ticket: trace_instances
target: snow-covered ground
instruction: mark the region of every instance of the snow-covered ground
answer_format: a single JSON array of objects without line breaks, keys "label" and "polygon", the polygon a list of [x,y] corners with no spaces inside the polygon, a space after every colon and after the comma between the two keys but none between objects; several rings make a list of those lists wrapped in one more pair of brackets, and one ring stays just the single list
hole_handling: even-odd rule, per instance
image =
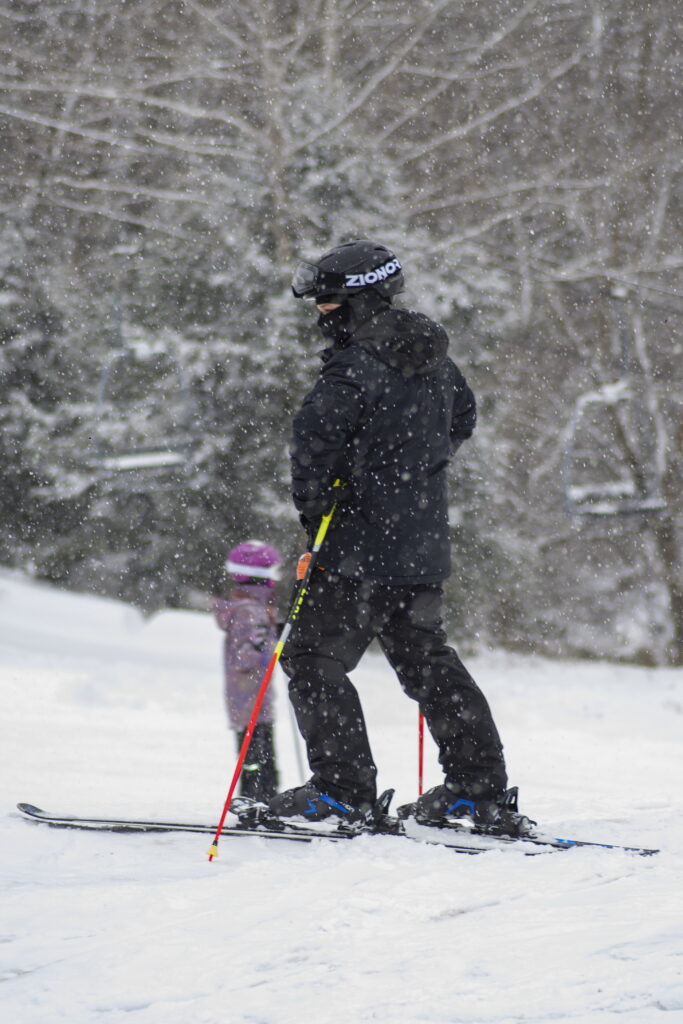
[{"label": "snow-covered ground", "polygon": [[[574,1024],[672,1024],[683,1019],[683,671],[544,661],[493,652],[469,663],[489,697],[506,745],[511,781],[520,786],[522,809],[559,834],[662,848],[656,858],[586,849],[527,858],[515,849],[468,857],[387,837],[364,838],[342,845],[269,844],[263,840],[222,841],[218,861],[207,862],[208,837],[193,835],[119,835],[54,830],[22,820],[13,807],[22,799],[51,810],[216,821],[236,758],[221,703],[220,637],[208,615],[168,612],[148,621],[115,602],[64,594],[0,572],[1,788],[0,1012],[3,1020],[26,1024],[353,1024],[357,1022],[457,1024],[570,1021]],[[416,787],[416,713],[379,655],[370,654],[357,672],[382,785],[397,787],[397,802],[413,797]],[[300,781],[282,680],[278,680],[278,745],[284,785]],[[438,781],[434,752],[430,747],[428,784]]]}]

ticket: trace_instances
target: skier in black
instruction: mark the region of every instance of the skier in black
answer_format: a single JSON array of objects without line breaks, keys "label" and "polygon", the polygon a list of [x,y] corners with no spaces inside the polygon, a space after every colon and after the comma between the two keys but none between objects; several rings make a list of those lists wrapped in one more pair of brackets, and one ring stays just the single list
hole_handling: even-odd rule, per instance
[{"label": "skier in black", "polygon": [[516,790],[508,790],[502,745],[485,697],[446,640],[442,624],[442,582],[450,573],[446,467],[455,450],[473,433],[476,417],[474,395],[449,355],[446,330],[422,314],[392,307],[392,297],[403,289],[402,264],[387,247],[364,239],[338,245],[314,263],[299,262],[293,280],[294,295],[314,299],[319,312],[318,326],[329,343],[318,380],[295,417],[291,453],[294,502],[310,535],[336,500],[338,505],[304,604],[284,648],[281,662],[289,680],[289,691],[314,775],[307,784],[272,797],[268,807],[280,817],[303,815],[309,821],[335,816],[352,823],[370,817],[376,800],[376,772],[357,691],[347,676],[376,637],[407,695],[417,701],[437,745],[446,780],[398,811],[402,816],[436,824],[470,815],[476,825],[496,832],[519,835],[529,830],[529,820],[516,811]]}]

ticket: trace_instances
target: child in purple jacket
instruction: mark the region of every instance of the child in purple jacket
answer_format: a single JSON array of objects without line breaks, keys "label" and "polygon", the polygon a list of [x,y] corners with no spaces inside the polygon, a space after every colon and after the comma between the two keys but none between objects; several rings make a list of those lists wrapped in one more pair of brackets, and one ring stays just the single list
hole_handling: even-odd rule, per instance
[{"label": "child in purple jacket", "polygon": [[[277,625],[274,587],[279,576],[278,567],[282,560],[276,549],[262,541],[246,541],[230,550],[225,566],[234,583],[228,597],[214,600],[214,613],[219,627],[225,631],[224,652],[225,699],[230,725],[236,732],[238,752],[241,747],[257,693],[277,639]],[[241,776],[240,794],[265,802],[279,790],[273,735],[274,712],[272,687],[266,693]]]}]

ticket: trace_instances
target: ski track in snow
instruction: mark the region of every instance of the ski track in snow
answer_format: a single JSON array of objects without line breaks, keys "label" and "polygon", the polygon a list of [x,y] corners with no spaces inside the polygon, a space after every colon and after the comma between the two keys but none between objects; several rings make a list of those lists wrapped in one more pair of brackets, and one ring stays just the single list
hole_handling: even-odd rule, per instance
[{"label": "ski track in snow", "polygon": [[[521,787],[521,808],[559,835],[662,848],[658,857],[640,858],[623,852],[582,849],[529,858],[514,849],[469,857],[386,837],[364,837],[347,844],[302,846],[224,839],[214,864],[205,855],[211,837],[192,835],[118,835],[55,830],[23,820],[13,808],[20,799],[60,812],[216,821],[236,759],[221,703],[220,636],[209,616],[168,611],[148,621],[117,602],[66,594],[3,571],[0,575],[0,670],[2,674],[0,994],[1,1019],[22,1024],[353,1024],[363,1022],[422,1024],[675,1024],[683,1021],[683,799],[683,670],[633,668],[601,663],[558,662],[491,652],[468,662],[491,701],[506,747],[511,782]],[[371,652],[356,672],[382,786],[396,786],[395,804],[415,796],[417,715],[380,655]],[[299,782],[284,685],[279,678],[277,740],[283,786]],[[433,746],[429,743],[427,785],[440,781]]]}]

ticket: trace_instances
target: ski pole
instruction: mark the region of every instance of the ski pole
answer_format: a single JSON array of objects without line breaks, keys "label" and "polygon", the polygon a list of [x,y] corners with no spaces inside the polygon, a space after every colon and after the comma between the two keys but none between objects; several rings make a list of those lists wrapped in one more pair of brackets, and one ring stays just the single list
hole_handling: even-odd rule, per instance
[{"label": "ski pole", "polygon": [[418,727],[418,796],[423,795],[423,779],[424,757],[424,715],[419,710]]},{"label": "ski pole", "polygon": [[[268,686],[285,644],[302,607],[319,551],[324,539],[336,508],[336,502],[327,514],[322,517],[310,554],[310,558],[281,633],[266,670],[255,700],[251,716],[247,727],[229,789],[212,845],[207,852],[209,861],[213,860],[218,854],[217,846],[224,824],[248,751],[253,733]],[[335,486],[339,485],[340,481],[335,481]]]}]

